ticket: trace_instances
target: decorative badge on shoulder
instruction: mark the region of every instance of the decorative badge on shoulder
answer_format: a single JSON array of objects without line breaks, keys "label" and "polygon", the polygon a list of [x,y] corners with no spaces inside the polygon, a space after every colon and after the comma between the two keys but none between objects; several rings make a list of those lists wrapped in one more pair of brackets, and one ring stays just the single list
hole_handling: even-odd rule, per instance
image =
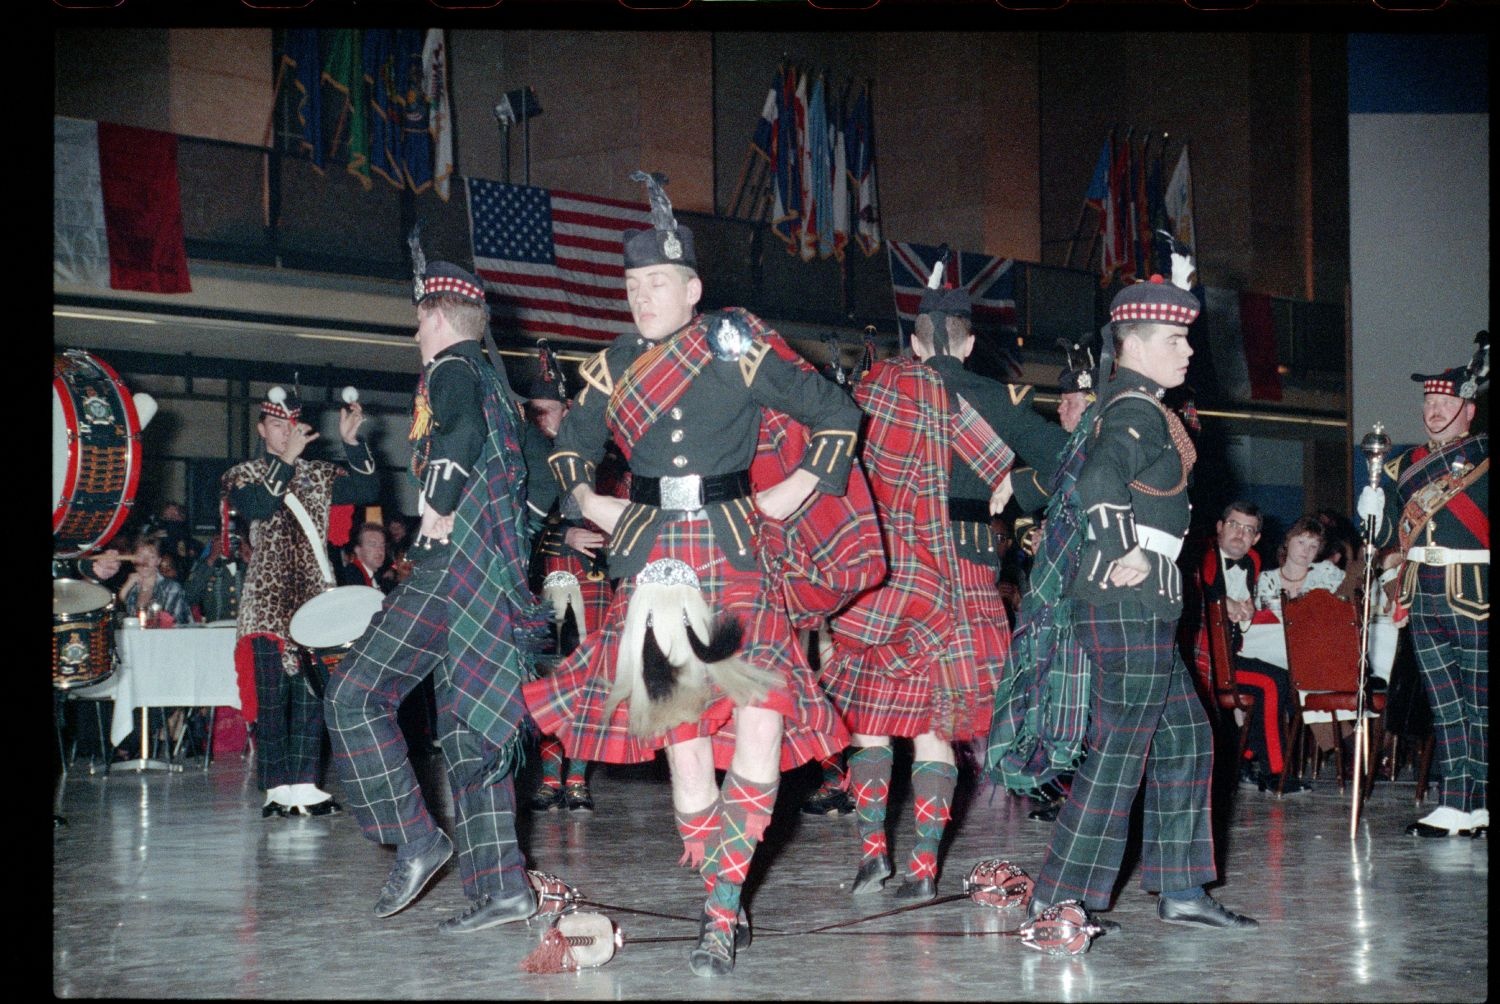
[{"label": "decorative badge on shoulder", "polygon": [[710,320],[707,332],[707,339],[715,358],[724,361],[737,361],[752,346],[754,338],[748,326],[740,316],[726,310]]}]

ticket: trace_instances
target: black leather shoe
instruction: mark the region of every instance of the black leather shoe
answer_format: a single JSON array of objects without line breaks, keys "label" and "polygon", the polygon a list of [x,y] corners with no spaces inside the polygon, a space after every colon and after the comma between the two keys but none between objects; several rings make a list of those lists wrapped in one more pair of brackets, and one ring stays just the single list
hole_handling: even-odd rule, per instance
[{"label": "black leather shoe", "polygon": [[1443,838],[1455,836],[1475,836],[1475,831],[1467,829],[1450,830],[1444,827],[1434,826],[1420,821],[1416,821],[1409,824],[1405,829],[1406,835],[1414,835],[1426,838]]},{"label": "black leather shoe", "polygon": [[504,924],[529,919],[536,911],[536,901],[530,889],[523,888],[503,898],[498,898],[488,895],[473,903],[463,913],[440,922],[437,927],[441,933],[471,933]]},{"label": "black leather shoe", "polygon": [[1040,805],[1028,813],[1028,819],[1049,822],[1055,821],[1060,811],[1062,802],[1052,802],[1054,803]]},{"label": "black leather shoe", "polygon": [[1158,917],[1165,922],[1183,925],[1198,926],[1218,929],[1249,930],[1258,928],[1258,921],[1228,910],[1210,896],[1205,894],[1195,899],[1181,900],[1161,897],[1158,903]]},{"label": "black leather shoe", "polygon": [[705,930],[700,936],[698,944],[690,954],[689,963],[691,971],[697,976],[706,977],[720,977],[729,975],[733,970],[735,962],[735,939],[731,939],[727,942],[717,936],[717,932]]},{"label": "black leather shoe", "polygon": [[565,786],[562,796],[565,807],[571,812],[582,812],[593,813],[594,805],[587,783],[575,782]]},{"label": "black leather shoe", "polygon": [[893,873],[893,866],[888,853],[883,853],[876,857],[867,859],[861,863],[852,886],[851,893],[857,895],[878,891],[883,887],[885,882]]},{"label": "black leather shoe", "polygon": [[1283,789],[1281,775],[1267,775],[1261,783],[1261,790],[1267,793],[1280,796],[1288,796],[1306,793],[1310,791],[1313,785],[1298,778],[1287,778]]},{"label": "black leather shoe", "polygon": [[439,831],[437,843],[426,853],[403,860],[398,857],[374,906],[373,911],[377,917],[389,917],[401,911],[413,902],[428,883],[453,854],[453,846],[447,835]]},{"label": "black leather shoe", "polygon": [[847,792],[837,787],[823,786],[808,797],[801,807],[802,813],[815,816],[848,815],[855,810],[854,803]]},{"label": "black leather shoe", "polygon": [[294,807],[291,811],[295,814],[310,816],[324,816],[341,812],[343,807],[335,800],[331,798],[309,805]]},{"label": "black leather shoe", "polygon": [[898,899],[919,902],[925,902],[936,898],[936,883],[934,878],[917,878],[905,877],[893,896]]},{"label": "black leather shoe", "polygon": [[559,808],[563,802],[562,789],[543,783],[535,790],[530,799],[530,807],[537,812],[546,812]]},{"label": "black leather shoe", "polygon": [[265,804],[262,809],[262,818],[268,818],[274,815],[278,817],[285,818],[290,811],[288,807],[278,802],[272,801]]}]

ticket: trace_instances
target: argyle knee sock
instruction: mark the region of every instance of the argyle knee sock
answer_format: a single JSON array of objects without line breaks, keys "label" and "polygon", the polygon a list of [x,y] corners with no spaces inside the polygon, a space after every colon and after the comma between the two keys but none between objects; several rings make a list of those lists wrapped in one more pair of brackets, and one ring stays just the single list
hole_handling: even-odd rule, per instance
[{"label": "argyle knee sock", "polygon": [[848,757],[848,771],[851,792],[855,798],[857,826],[862,839],[862,860],[870,860],[888,852],[885,824],[894,751],[888,745],[853,748]]},{"label": "argyle knee sock", "polygon": [[727,947],[733,942],[742,889],[756,848],[770,822],[780,781],[779,776],[770,782],[756,782],[739,776],[732,771],[726,773],[720,796],[721,815],[720,836],[716,849],[706,861],[704,870],[711,883],[705,908],[709,923],[706,933]]},{"label": "argyle knee sock", "polygon": [[951,817],[951,805],[958,775],[957,766],[939,761],[915,761],[912,767],[913,814],[917,839],[908,862],[907,873],[911,879],[936,878],[937,859],[940,842],[947,823]]},{"label": "argyle knee sock", "polygon": [[703,878],[706,892],[712,891],[713,877],[706,865],[707,850],[717,849],[721,825],[721,802],[717,798],[705,808],[696,812],[685,813],[674,809],[674,817],[683,842],[684,852],[677,864],[697,870]]},{"label": "argyle knee sock", "polygon": [[588,761],[576,759],[569,760],[565,784],[569,786],[586,784],[586,774],[588,766]]},{"label": "argyle knee sock", "polygon": [[542,782],[551,788],[560,789],[563,784],[562,776],[564,756],[563,746],[556,736],[544,736],[540,742],[540,753],[542,761]]}]

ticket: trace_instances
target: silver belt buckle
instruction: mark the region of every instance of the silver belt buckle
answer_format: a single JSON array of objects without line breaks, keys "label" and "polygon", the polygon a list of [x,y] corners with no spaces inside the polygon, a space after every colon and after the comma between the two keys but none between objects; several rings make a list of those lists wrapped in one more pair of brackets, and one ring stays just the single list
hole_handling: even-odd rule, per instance
[{"label": "silver belt buckle", "polygon": [[683,476],[665,476],[660,479],[660,508],[692,512],[702,508],[702,475],[685,475]]},{"label": "silver belt buckle", "polygon": [[1442,565],[1446,564],[1446,553],[1447,549],[1443,547],[1425,547],[1424,552],[1423,563],[1430,565]]}]

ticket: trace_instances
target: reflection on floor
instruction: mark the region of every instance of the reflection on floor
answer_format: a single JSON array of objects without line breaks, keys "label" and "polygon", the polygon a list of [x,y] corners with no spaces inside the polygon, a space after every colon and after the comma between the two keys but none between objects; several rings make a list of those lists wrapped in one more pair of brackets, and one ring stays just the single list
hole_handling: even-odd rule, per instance
[{"label": "reflection on floor", "polygon": [[[435,924],[465,906],[456,873],[444,873],[409,910],[383,921],[369,913],[392,854],[365,841],[351,816],[261,820],[253,771],[237,758],[181,773],[90,775],[77,766],[63,781],[54,847],[53,989],[58,996],[357,998],[968,1000],[1453,1001],[1486,999],[1488,974],[1488,840],[1424,840],[1401,833],[1414,813],[1412,784],[1380,783],[1369,801],[1356,841],[1349,840],[1348,799],[1326,775],[1311,793],[1283,799],[1234,788],[1215,793],[1222,903],[1262,921],[1254,935],[1224,935],[1164,925],[1130,873],[1109,916],[1123,925],[1076,959],[1042,956],[1007,934],[1021,919],[956,897],[969,868],[981,858],[1003,856],[1036,875],[1051,825],[1026,818],[1030,803],[984,787],[961,786],[936,903],[895,914],[891,891],[854,901],[846,889],[859,861],[853,818],[803,816],[797,806],[817,779],[805,769],[787,776],[770,832],[752,874],[748,899],[757,934],[727,980],[696,979],[685,965],[702,899],[699,879],[674,866],[680,852],[662,767],[593,768],[593,816],[553,812],[521,821],[532,867],[560,875],[621,926],[625,945],[607,966],[572,974],[530,975],[518,968],[544,928],[516,924],[465,936],[438,935]],[[912,845],[908,802],[898,787],[891,825],[893,853],[899,862]],[[437,798],[441,786],[429,764],[426,787]]]}]

